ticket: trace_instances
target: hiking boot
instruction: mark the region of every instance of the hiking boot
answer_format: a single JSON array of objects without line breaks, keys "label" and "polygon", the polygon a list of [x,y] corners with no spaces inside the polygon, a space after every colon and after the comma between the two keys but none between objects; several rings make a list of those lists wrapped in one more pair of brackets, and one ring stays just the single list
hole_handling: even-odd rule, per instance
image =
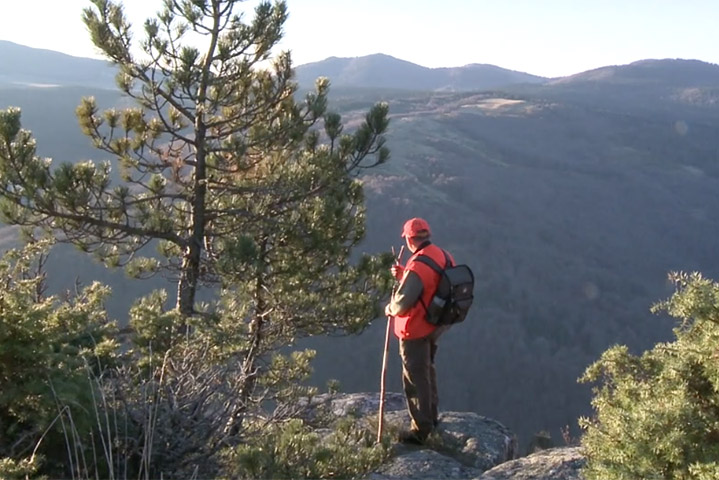
[{"label": "hiking boot", "polygon": [[408,431],[403,431],[399,433],[398,438],[399,442],[404,444],[415,445],[424,445],[426,438],[421,435],[418,431],[412,430],[406,430]]}]

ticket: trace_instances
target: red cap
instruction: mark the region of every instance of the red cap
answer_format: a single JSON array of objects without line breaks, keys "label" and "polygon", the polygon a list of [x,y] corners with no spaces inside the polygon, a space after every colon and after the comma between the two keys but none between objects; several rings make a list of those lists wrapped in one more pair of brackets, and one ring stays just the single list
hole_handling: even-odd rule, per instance
[{"label": "red cap", "polygon": [[401,237],[415,237],[422,233],[426,233],[428,235],[431,233],[429,225],[425,220],[421,218],[415,217],[405,222],[402,233]]}]

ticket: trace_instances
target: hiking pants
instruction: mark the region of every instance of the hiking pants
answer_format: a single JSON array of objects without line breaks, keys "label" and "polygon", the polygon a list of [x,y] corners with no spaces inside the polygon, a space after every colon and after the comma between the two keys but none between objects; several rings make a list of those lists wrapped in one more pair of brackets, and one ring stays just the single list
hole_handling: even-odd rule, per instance
[{"label": "hiking pants", "polygon": [[418,432],[419,436],[425,439],[434,428],[438,420],[438,399],[436,373],[434,362],[437,349],[437,340],[450,326],[440,326],[427,336],[419,339],[400,340],[399,345],[400,355],[402,362],[402,380],[411,422],[411,429]]}]

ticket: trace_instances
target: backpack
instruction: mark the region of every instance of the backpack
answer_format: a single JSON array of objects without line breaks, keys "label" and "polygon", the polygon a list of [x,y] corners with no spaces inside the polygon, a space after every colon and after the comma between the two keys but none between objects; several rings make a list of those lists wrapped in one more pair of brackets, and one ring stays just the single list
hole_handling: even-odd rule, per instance
[{"label": "backpack", "polygon": [[427,313],[427,321],[434,325],[450,325],[464,321],[473,300],[474,276],[470,268],[466,265],[452,265],[449,255],[444,251],[446,268],[442,268],[428,256],[422,255],[417,256],[414,260],[425,264],[440,275],[437,290],[428,306],[419,298]]}]

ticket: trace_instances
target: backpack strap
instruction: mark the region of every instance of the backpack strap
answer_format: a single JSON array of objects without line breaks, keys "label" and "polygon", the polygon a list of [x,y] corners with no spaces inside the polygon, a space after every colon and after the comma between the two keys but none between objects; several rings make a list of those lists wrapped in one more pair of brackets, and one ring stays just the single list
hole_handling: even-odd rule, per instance
[{"label": "backpack strap", "polygon": [[[422,263],[428,266],[437,273],[441,275],[444,269],[439,266],[433,259],[428,256],[420,254],[413,259]],[[447,252],[443,249],[442,249],[445,259],[445,269],[451,266],[451,260]]]},{"label": "backpack strap", "polygon": [[[433,259],[426,255],[419,254],[415,257],[413,261],[418,261],[428,266],[441,277],[443,270]],[[444,255],[445,259],[445,268],[451,266],[450,258],[447,252],[443,249],[441,249]],[[422,299],[422,295],[420,295],[419,300],[425,311],[425,313],[428,313],[428,308],[425,304]],[[436,294],[436,290],[433,294]]]}]

